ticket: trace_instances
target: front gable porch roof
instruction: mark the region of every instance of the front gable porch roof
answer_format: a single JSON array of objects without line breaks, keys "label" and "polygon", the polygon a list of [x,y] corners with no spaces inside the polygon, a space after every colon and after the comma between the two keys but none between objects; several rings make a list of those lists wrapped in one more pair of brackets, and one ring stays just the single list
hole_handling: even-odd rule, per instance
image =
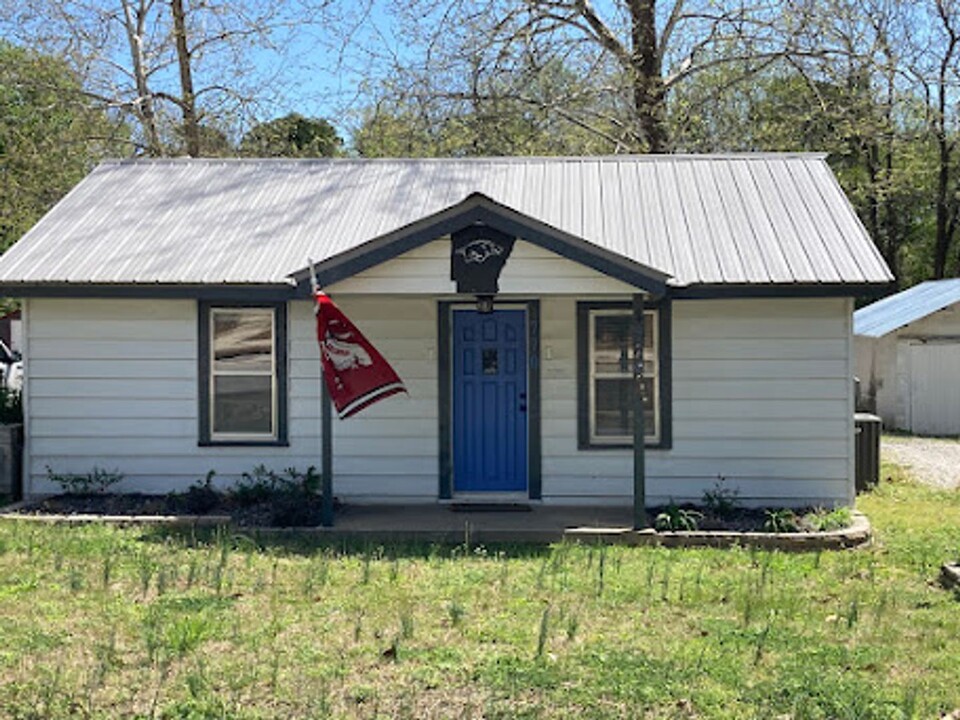
[{"label": "front gable porch roof", "polygon": [[[315,267],[321,287],[330,285],[445,235],[475,224],[482,224],[509,235],[518,237],[642,289],[655,296],[664,295],[668,277],[665,273],[636,262],[522,214],[479,193],[473,193],[461,202],[320,263]],[[304,291],[309,287],[309,268],[303,268],[290,275]]]},{"label": "front gable porch roof", "polygon": [[330,279],[405,246],[421,230],[440,231],[448,220],[480,219],[501,229],[521,227],[543,245],[648,290],[664,282],[672,293],[716,289],[778,293],[782,289],[843,292],[890,283],[890,273],[820,155],[768,155],[378,160],[137,160],[102,163],[0,259],[0,287],[6,294],[38,294],[80,286],[166,289],[235,286],[290,288],[291,276],[312,256]]}]

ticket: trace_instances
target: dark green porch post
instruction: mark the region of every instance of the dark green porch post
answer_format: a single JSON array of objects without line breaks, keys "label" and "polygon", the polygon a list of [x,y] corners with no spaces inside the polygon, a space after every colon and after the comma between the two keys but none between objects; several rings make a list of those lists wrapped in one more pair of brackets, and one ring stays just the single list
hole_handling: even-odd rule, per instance
[{"label": "dark green porch post", "polygon": [[633,375],[631,398],[633,410],[633,440],[634,462],[633,475],[634,529],[641,529],[647,527],[645,481],[645,441],[643,363],[644,331],[644,296],[636,293],[633,297],[632,310]]},{"label": "dark green porch post", "polygon": [[332,527],[334,523],[334,512],[332,486],[333,482],[332,473],[332,417],[331,400],[325,379],[321,376],[321,424],[322,446],[322,511],[321,522],[323,527]]}]

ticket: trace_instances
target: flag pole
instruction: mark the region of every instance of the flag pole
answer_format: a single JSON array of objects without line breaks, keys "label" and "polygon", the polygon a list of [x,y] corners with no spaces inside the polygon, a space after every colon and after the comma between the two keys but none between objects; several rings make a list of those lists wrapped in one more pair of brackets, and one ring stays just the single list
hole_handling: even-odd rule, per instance
[{"label": "flag pole", "polygon": [[[321,523],[323,527],[332,527],[334,523],[332,453],[332,421],[331,400],[323,372],[323,362],[321,356],[320,393],[321,415],[321,452],[322,502]],[[312,258],[309,260],[311,289],[315,304],[317,303],[316,297],[319,287]],[[323,340],[321,337],[321,354],[323,351],[322,344]],[[318,303],[315,310],[319,311]]]}]

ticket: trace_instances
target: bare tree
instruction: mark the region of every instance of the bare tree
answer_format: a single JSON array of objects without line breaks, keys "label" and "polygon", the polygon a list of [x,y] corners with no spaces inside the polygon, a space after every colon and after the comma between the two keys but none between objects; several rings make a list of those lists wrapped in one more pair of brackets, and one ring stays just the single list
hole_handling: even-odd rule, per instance
[{"label": "bare tree", "polygon": [[[140,151],[153,156],[184,152],[193,156],[204,154],[205,129],[213,128],[239,137],[245,117],[252,120],[261,108],[273,106],[285,90],[278,76],[293,65],[289,50],[298,31],[321,24],[331,0],[47,0],[0,0],[0,32],[30,45],[69,58],[84,79],[84,92],[112,111],[127,116],[134,128],[134,141]],[[269,52],[275,59],[272,64],[263,59]]]},{"label": "bare tree", "polygon": [[[393,74],[404,79],[400,84],[413,97],[479,103],[503,98],[557,114],[605,139],[617,150],[664,152],[674,147],[666,119],[669,94],[703,72],[723,65],[739,68],[736,82],[758,73],[773,62],[798,51],[791,42],[795,30],[808,20],[801,11],[784,18],[780,3],[765,0],[717,2],[713,0],[675,0],[658,4],[657,0],[614,0],[597,6],[590,0],[487,0],[483,2],[418,0],[394,5],[408,45],[423,49],[419,59],[411,62],[407,51],[396,61]],[[581,78],[581,83],[568,86],[567,96],[545,96],[529,92],[539,71],[560,65]]]}]

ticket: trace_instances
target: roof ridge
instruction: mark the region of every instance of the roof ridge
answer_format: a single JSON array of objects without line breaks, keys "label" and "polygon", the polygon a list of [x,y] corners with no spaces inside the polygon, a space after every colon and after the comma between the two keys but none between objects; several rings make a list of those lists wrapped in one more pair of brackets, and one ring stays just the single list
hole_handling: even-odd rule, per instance
[{"label": "roof ridge", "polygon": [[728,160],[755,161],[777,159],[825,160],[827,153],[797,151],[792,152],[683,153],[669,154],[642,154],[555,156],[475,156],[459,158],[453,157],[399,157],[377,158],[344,157],[338,158],[218,157],[201,158],[185,157],[151,158],[112,158],[101,161],[99,166],[136,165],[231,164],[244,165],[274,164],[283,165],[338,164],[479,164],[487,163],[518,164],[536,163],[615,162],[631,161],[636,162],[688,161],[705,162]]}]

